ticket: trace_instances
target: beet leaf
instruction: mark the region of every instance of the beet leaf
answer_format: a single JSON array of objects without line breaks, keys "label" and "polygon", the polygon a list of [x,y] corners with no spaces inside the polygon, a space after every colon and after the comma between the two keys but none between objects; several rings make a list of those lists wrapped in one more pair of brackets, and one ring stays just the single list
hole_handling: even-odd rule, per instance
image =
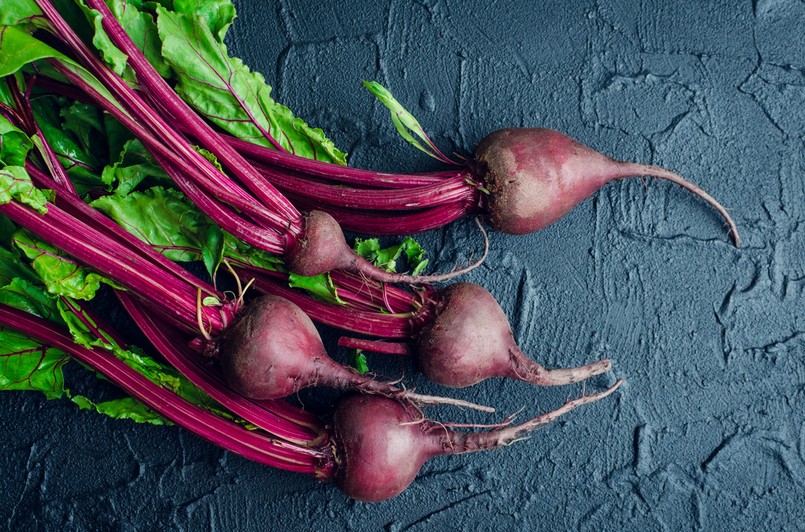
[{"label": "beet leaf", "polygon": [[48,195],[34,186],[26,170],[21,166],[6,166],[0,169],[0,205],[16,200],[34,209],[38,212],[42,213],[46,212],[46,203],[48,199]]},{"label": "beet leaf", "polygon": [[31,262],[33,268],[38,274],[51,294],[83,300],[90,300],[94,298],[102,283],[114,286],[112,282],[106,278],[81,266],[53,246],[35,237],[26,231],[18,231],[14,237],[14,243]]},{"label": "beet leaf", "polygon": [[232,135],[266,146],[272,146],[271,138],[286,150],[301,156],[346,165],[346,155],[336,148],[320,129],[310,127],[297,117],[286,107],[274,101],[270,96],[271,88],[260,73],[253,72],[240,60],[229,56],[225,45],[210,30],[205,19],[199,16],[174,12],[158,7],[157,25],[163,42],[162,53],[178,78],[176,89],[182,98],[201,114]]},{"label": "beet leaf", "polygon": [[390,112],[391,119],[398,133],[411,145],[430,156],[447,164],[460,165],[443,154],[427,135],[418,120],[395,99],[389,90],[376,82],[364,81],[364,85]]}]

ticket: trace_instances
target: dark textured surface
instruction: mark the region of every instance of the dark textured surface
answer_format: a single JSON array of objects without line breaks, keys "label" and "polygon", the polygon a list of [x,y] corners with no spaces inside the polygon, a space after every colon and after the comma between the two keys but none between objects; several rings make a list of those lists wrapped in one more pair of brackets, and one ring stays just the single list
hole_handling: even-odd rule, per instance
[{"label": "dark textured surface", "polygon": [[[360,86],[360,79],[381,80],[421,121],[441,146],[467,152],[485,133],[502,126],[553,126],[612,156],[668,166],[704,187],[729,208],[743,233],[744,247],[733,249],[717,216],[700,201],[668,184],[633,180],[610,185],[554,226],[529,238],[494,235],[488,265],[468,277],[489,287],[507,311],[523,350],[550,366],[578,364],[608,355],[628,384],[614,397],[572,413],[528,440],[494,453],[436,459],[426,466],[413,486],[396,499],[375,506],[351,502],[329,485],[251,464],[175,428],[139,426],[76,410],[72,405],[22,393],[0,394],[2,448],[0,526],[15,530],[150,530],[382,529],[391,530],[487,529],[672,530],[796,530],[805,526],[805,129],[805,3],[800,0],[710,1],[399,1],[242,1],[229,39],[233,50],[275,85],[275,95],[311,123],[326,129],[355,165],[390,170],[434,169],[435,165],[396,137],[387,115]],[[510,411],[525,405],[528,415],[552,408],[582,389],[536,390],[517,383],[492,382],[455,394]],[[478,245],[471,223],[461,223],[426,238],[442,269],[464,259]],[[446,420],[467,414],[441,408],[430,413]],[[415,380],[423,392],[440,389]]]}]

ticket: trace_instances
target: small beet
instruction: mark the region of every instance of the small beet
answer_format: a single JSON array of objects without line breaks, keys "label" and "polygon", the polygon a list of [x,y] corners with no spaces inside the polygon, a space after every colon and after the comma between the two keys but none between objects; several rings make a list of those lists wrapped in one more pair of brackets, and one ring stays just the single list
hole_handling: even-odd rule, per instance
[{"label": "small beet", "polygon": [[515,341],[506,316],[492,295],[481,286],[469,283],[457,283],[432,294],[432,317],[420,330],[416,340],[417,363],[420,370],[428,379],[448,387],[468,387],[490,377],[505,377],[540,385],[562,385],[580,381],[605,372],[611,368],[610,360],[603,360],[584,366],[573,368],[548,370],[522,353]]},{"label": "small beet", "polygon": [[360,273],[368,278],[383,282],[417,284],[442,282],[454,278],[475,268],[484,261],[488,252],[488,241],[482,228],[485,246],[482,257],[468,266],[445,274],[414,276],[388,272],[373,265],[354,251],[347,243],[340,225],[329,213],[314,209],[305,215],[303,232],[285,257],[286,264],[291,272],[305,276],[315,276],[335,270],[342,270]]}]

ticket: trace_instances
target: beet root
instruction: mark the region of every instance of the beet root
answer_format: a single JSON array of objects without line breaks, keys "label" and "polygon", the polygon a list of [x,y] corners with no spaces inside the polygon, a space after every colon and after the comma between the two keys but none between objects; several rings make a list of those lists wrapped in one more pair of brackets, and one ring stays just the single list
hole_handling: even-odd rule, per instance
[{"label": "beet root", "polygon": [[610,181],[627,177],[646,176],[669,180],[699,196],[717,210],[727,223],[736,245],[740,242],[737,227],[725,209],[707,193],[673,172],[656,166],[616,161],[559,132],[547,129],[512,128],[495,131],[487,136],[477,145],[472,165],[475,176],[490,193],[487,198],[490,224],[494,229],[511,234],[528,234],[544,228],[561,218],[579,203]]},{"label": "beet root", "polygon": [[371,279],[383,282],[412,284],[433,283],[447,281],[471,270],[483,263],[488,252],[488,242],[484,233],[484,252],[481,258],[468,266],[445,274],[414,276],[388,272],[371,264],[349,247],[339,223],[330,214],[314,209],[305,215],[302,235],[295,242],[293,246],[285,255],[285,262],[291,272],[305,276],[315,276],[335,270],[342,270],[359,273]]},{"label": "beet root", "polygon": [[448,387],[463,387],[470,386],[490,377],[506,377],[545,386],[567,384],[580,381],[607,371],[611,368],[610,360],[603,360],[584,366],[573,368],[548,370],[523,354],[516,344],[506,316],[492,295],[481,286],[469,283],[457,283],[437,292],[433,297],[434,304],[432,318],[420,329],[415,346],[418,368],[428,379]]},{"label": "beet root", "polygon": [[334,480],[337,486],[350,497],[367,502],[378,502],[398,495],[412,482],[427,459],[446,454],[460,454],[497,448],[513,443],[532,431],[551,422],[560,416],[578,407],[601,399],[612,393],[622,384],[620,380],[603,392],[577,398],[552,411],[515,426],[508,425],[484,432],[455,432],[443,424],[423,418],[421,412],[411,404],[376,396],[352,395],[341,401],[334,414],[332,425],[335,469]]}]

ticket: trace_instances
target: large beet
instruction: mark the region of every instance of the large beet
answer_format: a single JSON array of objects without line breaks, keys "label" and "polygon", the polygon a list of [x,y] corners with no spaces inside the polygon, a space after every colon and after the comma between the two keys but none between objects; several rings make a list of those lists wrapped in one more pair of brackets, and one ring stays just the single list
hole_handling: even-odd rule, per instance
[{"label": "large beet", "polygon": [[335,467],[334,480],[337,486],[350,497],[367,502],[378,502],[395,496],[404,490],[414,479],[424,463],[435,456],[496,449],[521,439],[526,434],[553,421],[560,416],[582,405],[602,399],[613,392],[623,383],[619,380],[608,389],[597,394],[584,396],[568,402],[557,409],[514,426],[508,425],[481,432],[457,432],[440,423],[426,419],[420,411],[409,403],[376,396],[354,395],[347,397],[340,402],[334,414],[332,428]]},{"label": "large beet", "polygon": [[473,173],[489,192],[487,203],[491,224],[495,229],[512,234],[528,234],[544,228],[556,221],[594,192],[610,181],[626,177],[645,176],[669,180],[689,190],[706,201],[718,211],[728,224],[736,244],[740,244],[736,226],[726,211],[715,199],[695,185],[669,170],[656,166],[616,161],[557,131],[546,129],[513,128],[498,130],[488,135],[477,145],[474,156]]}]

